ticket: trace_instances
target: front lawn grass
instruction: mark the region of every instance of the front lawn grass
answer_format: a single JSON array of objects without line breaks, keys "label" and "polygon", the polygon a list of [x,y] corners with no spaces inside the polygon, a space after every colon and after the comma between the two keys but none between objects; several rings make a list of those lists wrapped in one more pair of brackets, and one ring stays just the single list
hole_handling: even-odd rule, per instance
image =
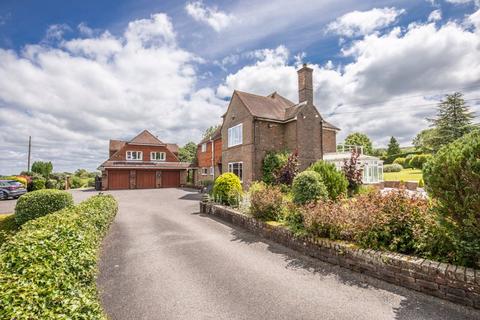
[{"label": "front lawn grass", "polygon": [[8,237],[14,234],[18,230],[18,226],[15,221],[14,216],[14,214],[0,214],[0,246],[5,242]]},{"label": "front lawn grass", "polygon": [[402,171],[398,172],[385,172],[384,175],[384,180],[387,181],[413,181],[418,182],[420,179],[424,179],[423,178],[422,170],[417,169],[413,169],[407,168],[409,169],[403,169]]}]

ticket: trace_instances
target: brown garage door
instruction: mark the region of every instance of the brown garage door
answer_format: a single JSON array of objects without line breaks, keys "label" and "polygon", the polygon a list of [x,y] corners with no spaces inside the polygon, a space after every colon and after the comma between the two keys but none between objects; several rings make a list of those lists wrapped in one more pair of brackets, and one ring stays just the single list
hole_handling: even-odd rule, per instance
[{"label": "brown garage door", "polygon": [[127,170],[109,170],[108,173],[108,181],[109,189],[113,190],[118,189],[129,189],[129,171]]},{"label": "brown garage door", "polygon": [[155,171],[140,170],[136,170],[136,178],[137,182],[136,185],[137,189],[140,189],[155,188],[155,177],[156,179]]},{"label": "brown garage door", "polygon": [[165,188],[172,188],[179,187],[180,185],[180,172],[178,171],[162,171],[162,187]]}]

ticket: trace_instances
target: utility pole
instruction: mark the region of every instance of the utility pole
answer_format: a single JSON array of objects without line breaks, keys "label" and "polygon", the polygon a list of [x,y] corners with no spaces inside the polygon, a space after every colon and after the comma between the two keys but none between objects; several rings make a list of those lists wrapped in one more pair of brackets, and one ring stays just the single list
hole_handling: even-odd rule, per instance
[{"label": "utility pole", "polygon": [[28,154],[28,158],[27,171],[28,172],[30,171],[31,157],[31,136],[29,136]]}]

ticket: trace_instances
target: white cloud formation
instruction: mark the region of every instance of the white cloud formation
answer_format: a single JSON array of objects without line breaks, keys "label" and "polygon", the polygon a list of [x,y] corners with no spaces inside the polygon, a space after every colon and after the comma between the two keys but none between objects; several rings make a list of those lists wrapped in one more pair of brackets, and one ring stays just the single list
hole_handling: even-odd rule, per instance
[{"label": "white cloud formation", "polygon": [[[431,96],[447,93],[463,88],[467,99],[480,97],[480,30],[479,26],[472,30],[460,24],[450,23],[438,27],[433,24],[424,24],[412,23],[404,33],[398,27],[384,35],[374,34],[366,36],[343,49],[343,54],[353,61],[343,66],[334,66],[328,62],[324,65],[310,65],[314,70],[315,103],[324,117],[342,129],[339,137],[339,141],[352,131],[363,131],[373,138],[377,145],[386,145],[390,136],[394,135],[405,145],[410,143],[416,133],[427,126],[425,118],[434,114],[437,100],[432,100]],[[244,67],[235,73],[227,76],[224,84],[217,88],[219,96],[226,96],[234,89],[242,90],[264,95],[276,91],[294,101],[298,101],[296,74],[298,66],[290,65],[288,52],[283,46],[276,49],[259,51],[258,60],[253,64]],[[480,105],[478,99],[468,102],[480,116]],[[466,19],[478,21],[479,11]]]},{"label": "white cloud formation", "polygon": [[375,8],[368,11],[352,11],[338,18],[327,26],[327,31],[348,37],[358,36],[370,34],[375,31],[392,25],[397,19],[399,15],[403,14],[405,10],[392,7],[390,8]]},{"label": "white cloud formation", "polygon": [[428,18],[428,21],[431,22],[438,21],[442,19],[442,15],[441,10],[438,9],[431,12]]},{"label": "white cloud formation", "polygon": [[106,31],[99,36],[67,40],[57,37],[56,45],[26,45],[20,53],[10,50],[0,49],[0,129],[0,174],[14,173],[26,168],[26,142],[31,134],[33,142],[33,160],[54,160],[55,170],[72,170],[79,167],[94,169],[108,156],[108,138],[131,138],[144,129],[149,129],[163,140],[182,144],[190,140],[198,139],[205,128],[218,122],[226,103],[215,96],[215,92],[209,88],[197,88],[196,64],[200,61],[195,55],[178,47],[173,26],[165,14],[154,14],[151,18],[131,21],[122,36],[115,37]]},{"label": "white cloud formation", "polygon": [[194,1],[186,4],[185,9],[189,15],[197,21],[205,23],[218,32],[226,28],[235,20],[234,16],[221,11],[216,8],[212,7],[208,7],[204,5],[201,1]]}]

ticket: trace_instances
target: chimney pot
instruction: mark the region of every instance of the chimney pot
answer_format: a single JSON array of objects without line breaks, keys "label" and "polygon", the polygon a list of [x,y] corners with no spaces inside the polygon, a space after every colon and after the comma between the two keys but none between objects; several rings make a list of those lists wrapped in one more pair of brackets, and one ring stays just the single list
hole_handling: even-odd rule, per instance
[{"label": "chimney pot", "polygon": [[313,79],[312,75],[313,73],[313,69],[309,68],[305,62],[302,68],[297,71],[298,77],[298,85],[299,99],[299,103],[306,102],[309,104],[313,105]]}]

